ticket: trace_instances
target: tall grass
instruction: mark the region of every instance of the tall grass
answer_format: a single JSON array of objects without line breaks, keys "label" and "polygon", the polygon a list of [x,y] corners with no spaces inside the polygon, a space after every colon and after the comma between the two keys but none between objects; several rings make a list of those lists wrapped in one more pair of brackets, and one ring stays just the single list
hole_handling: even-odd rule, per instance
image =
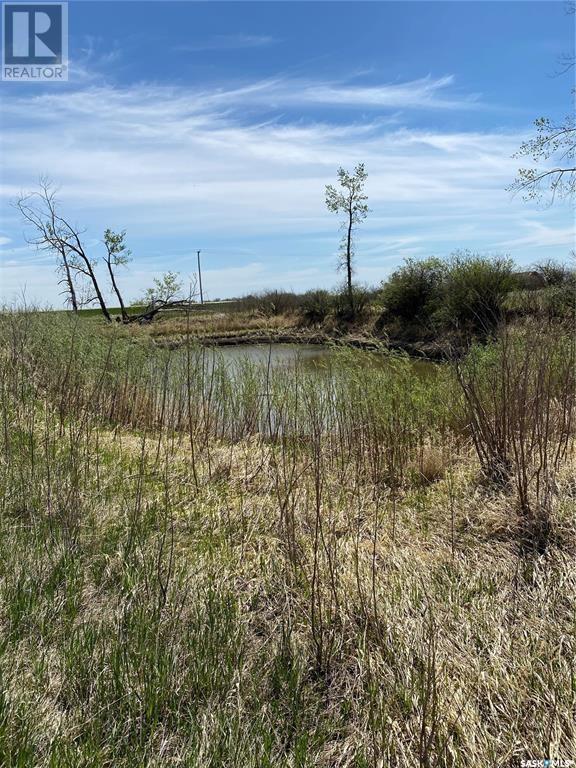
[{"label": "tall grass", "polygon": [[[100,334],[82,320],[14,312],[0,318],[0,448],[0,764],[10,766],[415,766],[510,765],[524,757],[576,757],[574,671],[574,473],[570,392],[561,334],[550,355],[525,355],[514,339],[475,353],[456,376],[450,367],[434,366],[423,378],[406,357],[394,356],[377,366],[369,354],[346,351],[333,355],[322,370],[229,363],[219,354],[190,344],[172,352],[145,344],[131,344],[119,333]],[[558,535],[548,538],[545,554],[528,554],[518,531],[520,486],[514,483],[485,484],[478,422],[500,423],[502,406],[493,374],[504,357],[513,381],[528,382],[507,423],[509,456],[528,446],[533,423],[541,441],[526,453],[525,467],[537,472],[545,448],[549,521]],[[539,415],[519,421],[525,403]],[[472,392],[482,405],[482,412],[470,406]]]},{"label": "tall grass", "polygon": [[557,495],[554,491],[557,476],[572,446],[574,428],[573,419],[576,400],[576,349],[574,341],[562,326],[549,325],[543,327],[532,322],[514,330],[504,329],[497,342],[488,348],[474,347],[463,364],[455,367],[464,396],[466,416],[480,463],[487,478],[501,482],[511,482],[516,489],[518,505],[529,543],[541,552],[545,551],[551,533],[551,506],[555,503]]}]

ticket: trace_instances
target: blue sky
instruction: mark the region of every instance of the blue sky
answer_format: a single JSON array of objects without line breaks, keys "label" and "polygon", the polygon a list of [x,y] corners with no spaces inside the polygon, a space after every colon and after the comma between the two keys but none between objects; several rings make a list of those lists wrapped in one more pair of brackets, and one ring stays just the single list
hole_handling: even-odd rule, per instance
[{"label": "blue sky", "polygon": [[334,182],[338,166],[367,165],[370,216],[357,232],[357,280],[376,285],[406,257],[446,256],[457,249],[509,254],[523,265],[551,257],[566,260],[573,245],[573,210],[564,202],[545,209],[513,197],[505,190],[520,163],[512,157],[538,115],[562,118],[570,109],[571,75],[557,76],[561,54],[575,50],[573,22],[562,2],[432,2],[69,2],[71,72],[69,84],[0,84],[0,297],[7,302],[25,291],[28,301],[57,305],[61,302],[52,259],[31,249],[10,200],[46,174],[60,187],[59,198],[69,217],[86,229],[85,241],[96,258],[104,228],[126,229],[135,260],[120,278],[127,297],[136,298],[158,273],[171,268],[187,279],[195,269],[195,249],[203,249],[205,291],[212,299],[274,287],[298,290],[337,284],[338,221],[324,206],[324,185]]}]

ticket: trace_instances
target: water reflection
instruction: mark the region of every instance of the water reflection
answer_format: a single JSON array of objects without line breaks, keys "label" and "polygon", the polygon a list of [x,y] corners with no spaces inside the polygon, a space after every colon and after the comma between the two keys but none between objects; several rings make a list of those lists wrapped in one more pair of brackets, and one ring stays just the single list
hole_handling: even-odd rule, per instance
[{"label": "water reflection", "polygon": [[210,352],[227,362],[233,363],[240,362],[249,362],[277,367],[290,365],[298,361],[307,368],[314,369],[318,364],[330,359],[335,353],[334,349],[325,345],[297,344],[241,344],[243,345],[215,347],[210,348]]},{"label": "water reflection", "polygon": [[[243,345],[212,347],[207,349],[208,353],[215,359],[220,359],[227,363],[233,368],[237,365],[248,362],[276,368],[281,367],[290,367],[297,363],[309,372],[315,370],[319,372],[342,351],[342,347],[330,346],[318,344],[241,344]],[[388,361],[387,353],[351,350],[352,354],[357,353],[362,356],[363,362],[371,367],[377,368],[384,367]],[[412,366],[417,373],[424,376],[429,375],[437,364],[431,361],[412,359]]]}]

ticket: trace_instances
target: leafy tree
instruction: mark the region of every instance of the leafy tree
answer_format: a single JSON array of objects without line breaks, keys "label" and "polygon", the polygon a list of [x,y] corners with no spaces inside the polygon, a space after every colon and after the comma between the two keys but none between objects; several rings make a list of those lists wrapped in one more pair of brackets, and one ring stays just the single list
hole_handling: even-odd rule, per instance
[{"label": "leafy tree", "polygon": [[[560,122],[543,116],[534,121],[535,135],[521,145],[516,157],[526,157],[530,159],[530,165],[519,169],[517,177],[509,189],[515,192],[521,192],[525,199],[540,200],[545,196],[549,196],[551,204],[557,198],[573,198],[576,191],[576,119],[573,111]],[[561,74],[571,71],[575,65],[575,57],[573,52],[561,58],[562,69]],[[566,12],[570,15],[574,15],[576,10],[576,2],[566,3]],[[576,88],[572,88],[572,97],[576,96]]]},{"label": "leafy tree", "polygon": [[147,304],[152,306],[163,305],[182,300],[181,294],[183,286],[179,273],[168,271],[159,278],[153,278],[153,287],[147,289],[144,296],[144,300]]},{"label": "leafy tree", "polygon": [[576,121],[573,115],[568,115],[563,122],[557,123],[543,116],[535,120],[536,135],[522,144],[516,156],[531,158],[532,166],[518,169],[518,175],[510,190],[522,192],[525,199],[541,200],[545,194],[550,194],[550,202],[554,202],[556,197],[571,198],[576,191]]},{"label": "leafy tree", "polygon": [[350,310],[354,314],[354,295],[352,282],[353,266],[353,235],[354,227],[365,219],[369,210],[366,202],[368,198],[364,193],[364,184],[367,178],[367,174],[363,163],[356,166],[352,174],[341,167],[338,171],[338,180],[341,190],[331,185],[326,185],[326,204],[329,211],[344,215],[342,226],[344,233],[341,246],[341,258],[339,267],[346,270],[346,280],[348,301]]},{"label": "leafy tree", "polygon": [[126,232],[115,233],[110,229],[106,229],[104,236],[104,243],[106,250],[106,254],[104,258],[108,271],[112,288],[118,300],[123,321],[128,322],[128,316],[122,296],[117,284],[114,271],[114,267],[125,266],[131,261],[131,252],[127,247],[125,243]]}]

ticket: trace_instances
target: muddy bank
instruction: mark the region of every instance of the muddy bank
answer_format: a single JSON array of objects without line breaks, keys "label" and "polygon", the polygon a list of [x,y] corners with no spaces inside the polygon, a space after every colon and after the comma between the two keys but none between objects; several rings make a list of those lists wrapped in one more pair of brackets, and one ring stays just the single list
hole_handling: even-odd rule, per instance
[{"label": "muddy bank", "polygon": [[[208,335],[191,337],[195,343],[212,347],[222,347],[246,345],[258,345],[281,344],[332,345],[343,346],[370,351],[384,351],[389,350],[402,351],[415,358],[437,361],[445,360],[454,355],[454,348],[440,342],[428,342],[420,341],[410,342],[403,340],[361,336],[352,334],[337,336],[315,331],[293,331],[291,332],[241,332],[224,335]],[[186,343],[186,337],[177,337],[156,342],[170,348],[178,348]]]}]

